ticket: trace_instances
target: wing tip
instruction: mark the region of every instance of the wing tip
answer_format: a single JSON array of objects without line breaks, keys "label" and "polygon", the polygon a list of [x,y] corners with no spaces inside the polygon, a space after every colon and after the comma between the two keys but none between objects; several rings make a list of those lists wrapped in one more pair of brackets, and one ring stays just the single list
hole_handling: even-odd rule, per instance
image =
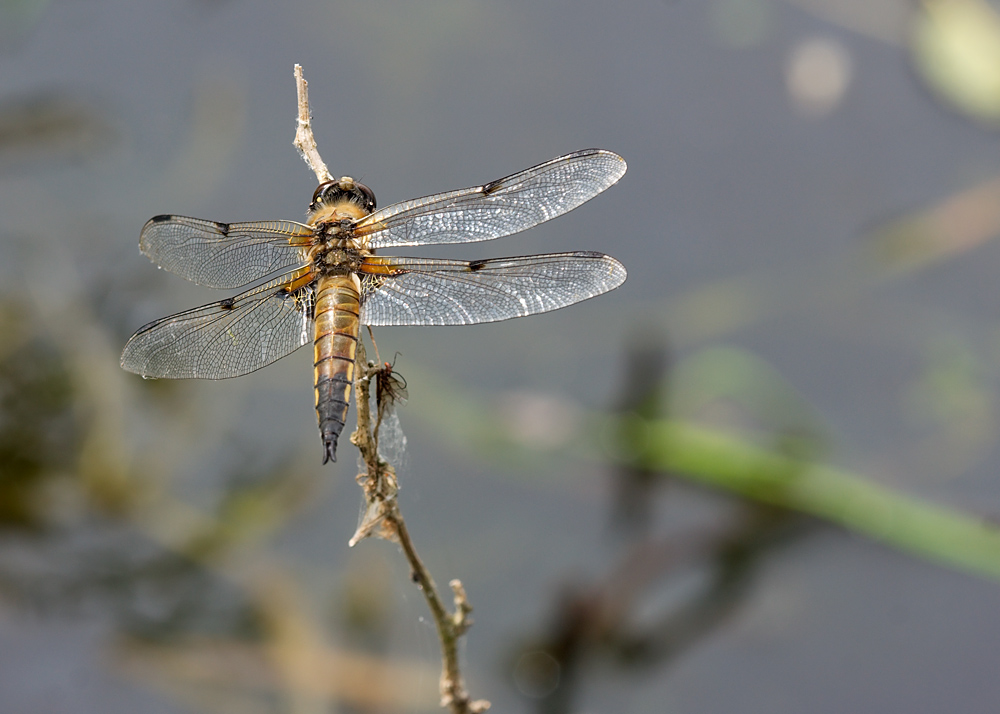
[{"label": "wing tip", "polygon": [[619,284],[624,283],[627,278],[628,274],[626,269],[623,263],[612,257],[608,256],[609,260],[613,263],[615,272],[620,273],[621,279]]},{"label": "wing tip", "polygon": [[134,359],[130,352],[131,342],[126,344],[120,360],[120,367],[126,371],[139,376],[145,379],[156,379],[165,376],[150,373],[145,369],[145,365],[136,364]]},{"label": "wing tip", "polygon": [[579,251],[575,254],[596,260],[607,267],[607,276],[603,288],[596,296],[617,288],[627,281],[628,273],[623,263],[612,256],[602,253],[594,251]]},{"label": "wing tip", "polygon": [[141,252],[155,262],[155,249],[151,242],[150,234],[159,225],[170,222],[175,216],[167,214],[159,214],[149,219],[144,225],[140,234],[139,248]]},{"label": "wing tip", "polygon": [[599,156],[619,164],[612,174],[616,175],[615,182],[621,178],[627,171],[627,163],[623,157],[615,152],[595,147],[577,152],[575,152],[576,156],[585,157]]},{"label": "wing tip", "polygon": [[623,264],[612,256],[604,255],[603,260],[608,266],[609,273],[608,274],[606,291],[616,289],[626,282],[628,275],[627,270]]},{"label": "wing tip", "polygon": [[627,277],[627,270],[622,262],[610,255],[597,251],[576,251],[568,255],[596,260],[607,265],[609,269],[609,273],[620,275],[621,280],[618,284],[624,282]]}]

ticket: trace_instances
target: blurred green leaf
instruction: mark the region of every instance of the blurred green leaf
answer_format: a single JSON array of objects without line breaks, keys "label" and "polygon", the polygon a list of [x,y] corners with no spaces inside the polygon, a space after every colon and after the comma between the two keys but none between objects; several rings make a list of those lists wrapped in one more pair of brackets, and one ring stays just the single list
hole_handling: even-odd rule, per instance
[{"label": "blurred green leaf", "polygon": [[1000,527],[984,519],[891,490],[846,470],[798,459],[747,443],[715,431],[680,422],[654,421],[641,425],[647,436],[643,452],[618,457],[646,468],[656,468],[707,485],[724,489],[757,501],[809,514],[912,554],[1000,581]]}]

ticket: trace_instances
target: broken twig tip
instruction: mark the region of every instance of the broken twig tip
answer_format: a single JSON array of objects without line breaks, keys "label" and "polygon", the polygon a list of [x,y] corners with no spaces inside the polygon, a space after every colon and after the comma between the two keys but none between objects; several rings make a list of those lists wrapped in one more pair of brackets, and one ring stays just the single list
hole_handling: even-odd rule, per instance
[{"label": "broken twig tip", "polygon": [[332,180],[332,176],[318,151],[311,125],[311,116],[308,97],[308,84],[304,78],[302,65],[296,64],[293,69],[296,82],[298,106],[297,125],[294,144],[300,155],[314,173],[319,184]]}]

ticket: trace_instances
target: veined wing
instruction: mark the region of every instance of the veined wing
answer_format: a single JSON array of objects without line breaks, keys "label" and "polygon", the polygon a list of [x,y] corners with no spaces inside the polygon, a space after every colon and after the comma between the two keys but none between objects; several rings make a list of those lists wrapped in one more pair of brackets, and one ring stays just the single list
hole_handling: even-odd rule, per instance
[{"label": "veined wing", "polygon": [[612,257],[596,252],[572,252],[475,261],[369,256],[361,268],[363,293],[361,321],[369,325],[458,325],[496,321],[554,310],[601,294],[621,285],[626,279],[625,267]]},{"label": "veined wing", "polygon": [[616,183],[626,171],[626,161],[616,154],[598,149],[590,149],[562,156],[499,180],[480,186],[443,193],[394,204],[360,219],[354,226],[354,233],[366,248],[374,250],[386,247],[473,242],[493,239],[519,232],[572,210]]},{"label": "veined wing", "polygon": [[235,297],[189,310],[157,320],[139,329],[126,344],[121,360],[121,367],[145,377],[219,379],[240,376],[260,369],[312,341],[312,285],[289,291],[287,287],[308,273],[303,269],[287,274]]},{"label": "veined wing", "polygon": [[301,249],[311,244],[313,230],[306,225],[290,221],[250,222],[227,224],[174,215],[160,215],[149,220],[141,231],[140,250],[160,267],[201,285],[217,288],[237,288],[278,271],[301,265],[305,262]]}]

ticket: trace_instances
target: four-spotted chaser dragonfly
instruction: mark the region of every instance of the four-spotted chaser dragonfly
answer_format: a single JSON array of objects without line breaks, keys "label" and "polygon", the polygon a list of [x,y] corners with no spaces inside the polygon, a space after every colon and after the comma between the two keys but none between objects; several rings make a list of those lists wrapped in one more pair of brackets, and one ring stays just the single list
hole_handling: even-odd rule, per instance
[{"label": "four-spotted chaser dragonfly", "polygon": [[234,288],[264,282],[236,296],[163,318],[141,327],[125,344],[121,367],[146,377],[223,379],[254,372],[312,341],[314,348],[316,410],[324,448],[324,462],[335,460],[337,443],[347,416],[360,325],[457,325],[496,321],[559,309],[618,287],[626,278],[626,270],[615,258],[596,252],[570,252],[472,261],[376,256],[382,248],[485,241],[517,233],[574,209],[616,183],[626,171],[626,162],[614,153],[595,149],[572,153],[487,184],[406,201],[378,210],[372,190],[348,177],[320,184],[314,195],[305,224],[292,221],[221,223],[173,215],[154,216],[143,228],[139,248],[157,265],[196,283],[215,288]]}]

